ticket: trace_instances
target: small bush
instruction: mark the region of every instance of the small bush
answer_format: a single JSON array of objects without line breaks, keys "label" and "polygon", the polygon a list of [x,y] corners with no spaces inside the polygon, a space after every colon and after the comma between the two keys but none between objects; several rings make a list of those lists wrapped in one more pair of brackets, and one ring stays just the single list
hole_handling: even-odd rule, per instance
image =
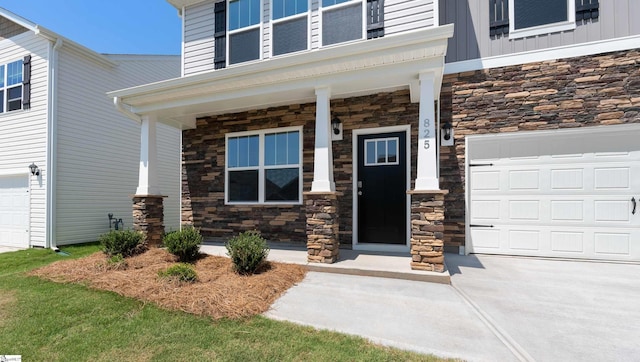
[{"label": "small bush", "polygon": [[174,231],[166,234],[163,240],[163,243],[169,252],[177,256],[181,262],[190,262],[196,260],[199,255],[199,249],[203,239],[198,229],[191,227],[186,227],[179,231]]},{"label": "small bush", "polygon": [[189,282],[195,282],[197,279],[197,274],[194,268],[191,264],[183,263],[178,263],[164,270],[159,271],[158,274],[159,277],[170,281]]},{"label": "small bush", "polygon": [[128,265],[127,262],[122,255],[123,254],[114,254],[116,255],[111,255],[107,260],[107,268],[115,270],[119,270],[126,269]]},{"label": "small bush", "polygon": [[232,260],[235,271],[240,274],[254,274],[256,271],[264,261],[269,253],[269,249],[265,240],[258,231],[248,231],[242,233],[237,236],[230,239],[225,245],[228,252],[227,254]]},{"label": "small bush", "polygon": [[123,257],[126,257],[141,253],[146,249],[143,234],[139,232],[131,230],[113,230],[108,233],[104,234],[99,237],[99,241],[105,254],[112,256],[119,254]]}]

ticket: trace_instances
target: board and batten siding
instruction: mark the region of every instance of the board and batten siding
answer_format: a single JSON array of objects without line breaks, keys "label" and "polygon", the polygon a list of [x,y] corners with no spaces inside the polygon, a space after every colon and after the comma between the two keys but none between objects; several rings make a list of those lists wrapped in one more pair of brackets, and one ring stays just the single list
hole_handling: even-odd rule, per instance
[{"label": "board and batten siding", "polygon": [[214,23],[214,1],[208,1],[193,6],[187,7],[184,12],[184,44],[183,52],[184,56],[183,73],[185,76],[190,74],[197,73],[214,69],[214,36],[215,32]]},{"label": "board and batten siding", "polygon": [[574,30],[515,39],[511,40],[508,36],[490,37],[489,8],[489,1],[461,0],[440,1],[440,24],[455,23],[455,32],[453,38],[449,40],[446,58],[447,63],[516,53],[617,38],[640,34],[640,23],[636,19],[640,11],[640,0],[603,0],[599,2],[599,18],[595,21],[579,21]]},{"label": "board and batten siding", "polygon": [[[119,113],[105,92],[180,76],[180,60],[178,56],[109,56],[117,65],[113,67],[98,64],[62,46],[59,54],[57,141],[56,212],[55,233],[57,245],[94,241],[101,234],[109,231],[109,213],[122,220],[126,229],[132,228],[132,196],[137,189],[140,151],[140,124]],[[180,130],[160,125],[158,129],[158,181],[161,192],[168,196],[164,201],[165,226],[167,230],[179,228],[180,198]]]},{"label": "board and batten siding", "polygon": [[[31,55],[32,68],[31,85],[31,108],[27,110],[21,110],[4,113],[0,113],[0,175],[20,174],[30,178],[30,232],[31,246],[45,246],[46,240],[46,190],[48,179],[48,168],[46,164],[48,104],[48,81],[49,77],[48,64],[50,43],[32,32],[26,32],[7,39],[0,40],[0,64],[5,64],[22,59],[27,55]],[[41,172],[39,177],[30,177],[28,166],[33,162],[40,167]]]},{"label": "board and batten siding", "polygon": [[[185,76],[192,74],[214,70],[214,6],[217,1],[210,0],[186,7],[183,15],[184,19],[183,70]],[[385,0],[385,35],[390,36],[404,32],[429,27],[436,26],[434,14],[435,5],[433,0]],[[271,49],[272,41],[271,0],[262,0],[262,36],[261,55],[263,60],[269,59],[272,55]],[[321,48],[320,40],[321,26],[321,9],[319,0],[311,0],[309,20],[310,24],[310,50],[316,50]]]}]

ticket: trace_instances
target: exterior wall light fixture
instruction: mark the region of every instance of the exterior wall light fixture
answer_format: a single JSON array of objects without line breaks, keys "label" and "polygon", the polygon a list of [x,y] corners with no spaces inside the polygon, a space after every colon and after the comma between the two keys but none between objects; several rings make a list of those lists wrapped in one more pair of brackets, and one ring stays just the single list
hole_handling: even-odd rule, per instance
[{"label": "exterior wall light fixture", "polygon": [[441,145],[444,146],[451,146],[454,144],[453,129],[452,125],[450,122],[446,122],[442,125],[441,140]]},{"label": "exterior wall light fixture", "polygon": [[40,175],[40,171],[38,167],[35,163],[31,163],[33,164],[29,165],[29,168],[32,176],[38,176]]},{"label": "exterior wall light fixture", "polygon": [[339,141],[343,139],[342,135],[343,125],[340,119],[336,116],[335,115],[331,121],[332,134],[331,137],[332,141]]}]

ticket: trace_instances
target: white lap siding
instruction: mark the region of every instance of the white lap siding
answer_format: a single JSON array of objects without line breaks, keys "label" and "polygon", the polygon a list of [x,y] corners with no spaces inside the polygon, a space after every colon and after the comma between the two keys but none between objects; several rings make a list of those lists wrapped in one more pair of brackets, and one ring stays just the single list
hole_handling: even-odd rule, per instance
[{"label": "white lap siding", "polygon": [[45,246],[46,232],[46,190],[48,179],[48,168],[46,164],[47,134],[47,122],[48,106],[47,102],[48,86],[48,62],[49,42],[35,35],[31,32],[26,32],[8,39],[0,40],[0,65],[22,59],[27,55],[31,55],[32,68],[31,87],[31,109],[0,113],[0,175],[14,175],[18,173],[27,177],[29,164],[35,162],[41,169],[40,177],[30,177],[30,214],[29,227],[31,246]]},{"label": "white lap siding", "polygon": [[[105,93],[110,90],[119,89],[179,76],[179,56],[110,56],[118,66],[110,67],[98,64],[63,48],[59,60],[59,105],[57,137],[56,227],[55,232],[57,245],[94,241],[101,234],[109,230],[108,214],[123,220],[125,228],[132,228],[132,204],[131,195],[135,193],[138,182],[140,125],[117,111],[109,97]],[[179,229],[180,165],[180,131],[169,127],[158,127],[159,172],[159,185],[163,194],[168,196],[165,200],[165,226],[169,229]]]}]

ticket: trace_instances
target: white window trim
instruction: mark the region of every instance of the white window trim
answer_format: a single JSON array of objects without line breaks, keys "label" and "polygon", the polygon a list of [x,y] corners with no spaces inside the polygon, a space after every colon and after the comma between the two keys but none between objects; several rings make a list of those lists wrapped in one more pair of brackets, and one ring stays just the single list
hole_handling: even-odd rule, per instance
[{"label": "white window trim", "polygon": [[[263,59],[263,43],[264,31],[263,26],[264,5],[264,1],[260,0],[259,19],[259,23],[251,25],[232,30],[231,31],[229,27],[230,11],[230,4],[231,0],[227,0],[225,13],[226,19],[226,57],[225,61],[226,63],[226,67],[230,67],[253,63],[259,61]],[[235,63],[230,63],[231,54],[230,53],[230,37],[235,34],[250,30],[256,29],[257,27],[259,30],[259,57],[256,59],[243,62]]]},{"label": "white window trim", "polygon": [[[269,56],[272,57],[281,57],[289,55],[296,54],[308,51],[311,47],[311,34],[312,30],[311,25],[311,8],[312,4],[310,0],[308,0],[308,7],[307,12],[297,14],[276,19],[273,18],[273,0],[270,0],[270,31]],[[307,48],[299,51],[292,52],[276,55],[274,55],[273,50],[274,30],[274,25],[279,23],[297,19],[298,18],[307,17]]]},{"label": "white window trim", "polygon": [[[23,70],[22,79],[20,82],[10,86],[8,84],[9,71],[8,70],[8,65],[13,63],[22,61],[22,59],[18,59],[0,64],[0,66],[4,66],[4,80],[3,78],[4,85],[0,87],[0,91],[4,91],[0,100],[2,103],[2,110],[3,110],[0,114],[4,114],[11,113],[18,111],[23,110],[22,104],[24,95],[23,93],[24,81],[24,67]],[[20,109],[9,111],[8,108],[8,90],[18,87],[22,89],[20,97]]]},{"label": "white window trim", "polygon": [[[366,0],[351,0],[338,4],[325,7],[322,6],[322,0],[319,0],[319,17],[318,22],[319,26],[318,31],[318,48],[327,48],[340,45],[347,44],[360,41],[366,39],[367,35],[367,17],[366,10],[367,12],[366,4]],[[344,7],[352,6],[357,3],[360,3],[362,12],[362,33],[360,38],[349,41],[325,45],[323,45],[323,31],[324,23],[323,25],[324,12],[330,10],[338,9]]]},{"label": "white window trim", "polygon": [[[304,162],[303,157],[303,126],[294,126],[290,127],[286,127],[247,131],[229,133],[225,134],[225,143],[224,147],[225,157],[225,185],[224,189],[225,197],[225,205],[301,205],[303,202],[302,198],[303,184],[303,166]],[[297,167],[294,165],[279,165],[265,166],[264,159],[264,139],[266,134],[275,133],[291,132],[294,131],[299,131],[299,162],[297,166],[299,170],[299,178],[298,201],[265,201],[265,189],[264,178],[266,169],[291,168]],[[251,136],[254,135],[259,135],[259,160],[257,167],[240,167],[228,168],[228,156],[227,147],[229,138],[245,136]],[[245,202],[233,201],[229,201],[229,171],[255,170],[258,169],[258,202],[250,201]]]},{"label": "white window trim", "polygon": [[567,8],[567,21],[548,24],[515,30],[515,13],[514,0],[509,0],[509,39],[516,39],[538,35],[547,34],[576,29],[575,16],[575,0],[566,0],[568,5]]},{"label": "white window trim", "polygon": [[[388,138],[375,138],[364,140],[364,166],[379,166],[394,165],[398,165],[400,156],[399,151],[399,137],[390,137]],[[375,162],[371,163],[368,162],[368,152],[367,143],[374,143],[377,151],[377,141],[385,141],[386,146],[387,144],[386,158],[385,162],[378,162],[377,157]],[[388,141],[395,140],[396,142],[396,161],[392,162],[388,162]]]}]

